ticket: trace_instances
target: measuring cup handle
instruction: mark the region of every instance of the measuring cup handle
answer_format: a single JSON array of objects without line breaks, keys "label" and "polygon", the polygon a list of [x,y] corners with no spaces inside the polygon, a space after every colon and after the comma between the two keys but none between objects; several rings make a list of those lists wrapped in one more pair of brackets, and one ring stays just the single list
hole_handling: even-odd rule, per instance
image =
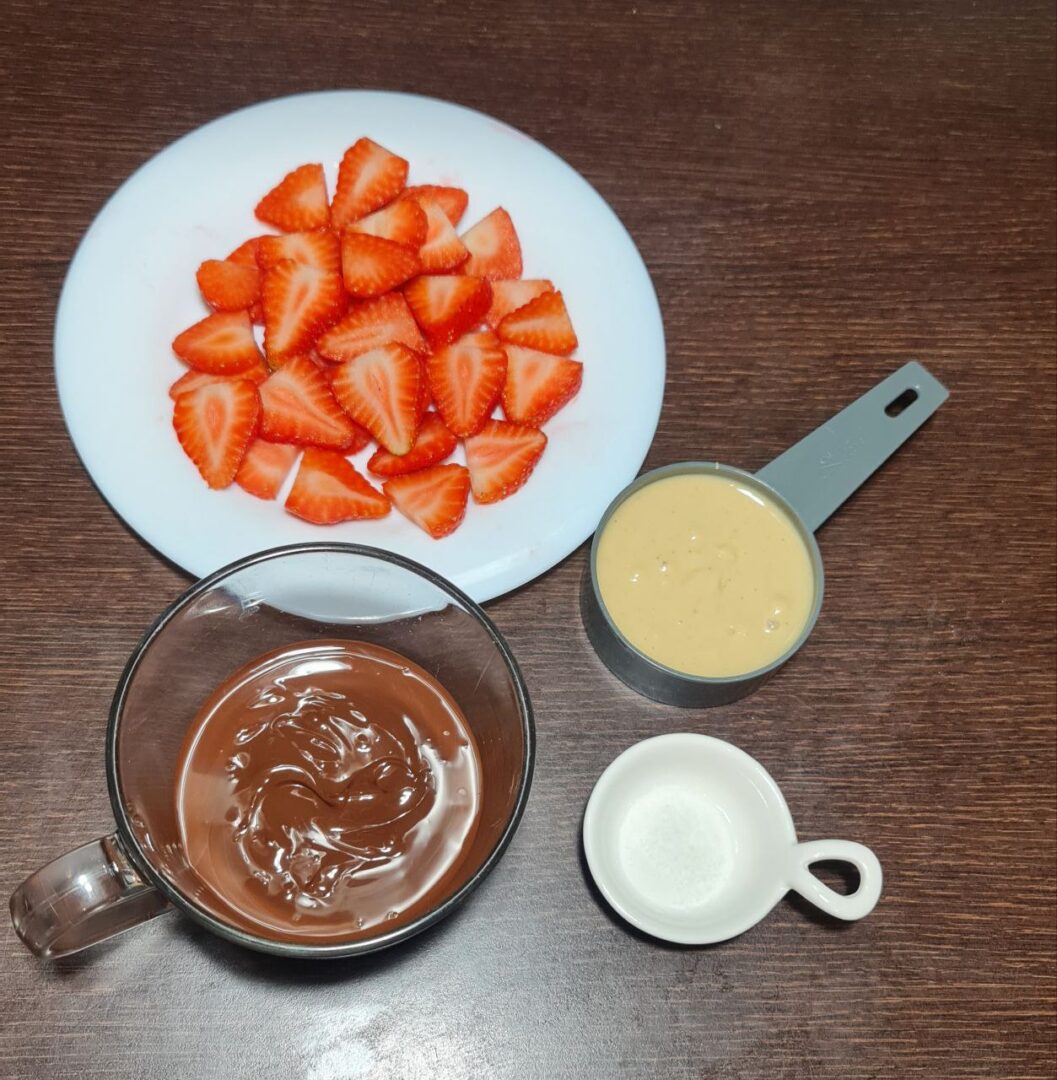
[{"label": "measuring cup handle", "polygon": [[946,401],[949,392],[921,364],[909,362],[763,468],[756,475],[780,493],[814,532]]},{"label": "measuring cup handle", "polygon": [[[879,861],[870,849],[858,843],[841,840],[819,840],[795,845],[791,851],[788,875],[789,886],[800,895],[831,916],[848,921],[861,919],[873,910],[881,894],[883,875]],[[858,870],[860,882],[857,890],[853,894],[843,895],[830,888],[811,872],[810,865],[823,861],[838,861],[850,863]]]}]

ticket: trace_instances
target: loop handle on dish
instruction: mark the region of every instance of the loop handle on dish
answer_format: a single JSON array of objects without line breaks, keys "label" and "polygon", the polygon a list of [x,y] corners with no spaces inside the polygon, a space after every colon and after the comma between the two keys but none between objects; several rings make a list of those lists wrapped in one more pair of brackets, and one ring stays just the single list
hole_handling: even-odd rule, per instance
[{"label": "loop handle on dish", "polygon": [[116,833],[70,851],[36,871],[17,888],[10,898],[11,918],[17,935],[31,952],[46,959],[73,953],[117,934],[168,910],[169,904],[161,894],[139,876],[129,861]]},{"label": "loop handle on dish", "polygon": [[[800,895],[831,916],[848,921],[860,920],[872,911],[880,896],[883,879],[880,863],[872,851],[863,845],[845,840],[818,840],[795,845],[791,850],[788,874],[790,887]],[[837,861],[849,863],[857,869],[860,879],[858,889],[852,894],[844,895],[833,890],[811,872],[811,865],[823,861]]]}]

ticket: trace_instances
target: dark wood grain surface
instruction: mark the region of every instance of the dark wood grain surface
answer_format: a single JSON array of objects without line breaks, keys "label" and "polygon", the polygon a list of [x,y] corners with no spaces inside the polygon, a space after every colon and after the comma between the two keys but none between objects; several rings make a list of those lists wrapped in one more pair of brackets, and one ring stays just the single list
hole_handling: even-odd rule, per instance
[{"label": "dark wood grain surface", "polygon": [[[6,0],[0,37],[0,472],[4,494],[0,879],[5,895],[42,861],[111,828],[101,760],[106,710],[123,662],[154,614],[188,582],[127,531],[96,493],[67,439],[53,388],[51,337],[57,296],[75,244],[109,194],[149,156],[206,120],[258,100],[319,87],[378,86],[441,96],[494,114],[548,144],[592,182],[626,223],[651,270],[665,318],[670,369],[662,420],[647,464],[709,456],[755,468],[910,356],[922,359],[952,390],[947,405],[823,530],[827,601],[811,645],[755,698],[709,713],[655,706],[623,689],[590,653],[576,612],[583,548],[531,586],[489,606],[525,670],[538,715],[539,758],[533,794],[518,837],[497,870],[460,914],[400,950],[361,962],[282,964],[226,945],[173,914],[75,958],[48,964],[31,959],[9,929],[0,934],[0,1075],[7,1077],[590,1077],[1054,1077],[1055,845],[1054,526],[1055,376],[1054,5],[973,0],[938,3],[439,3],[65,4]],[[877,850],[887,872],[884,898],[865,922],[838,926],[789,899],[744,938],[710,949],[670,949],[619,926],[584,879],[578,823],[593,781],[618,752],[645,735],[696,730],[732,740],[760,759],[782,785],[803,836],[859,838]]]}]

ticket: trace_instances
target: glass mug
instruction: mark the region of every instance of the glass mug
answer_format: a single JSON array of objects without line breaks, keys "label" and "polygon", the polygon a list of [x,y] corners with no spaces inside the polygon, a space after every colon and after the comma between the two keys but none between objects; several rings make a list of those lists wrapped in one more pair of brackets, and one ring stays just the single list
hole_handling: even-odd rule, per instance
[{"label": "glass mug", "polygon": [[[225,939],[267,953],[297,957],[331,957],[363,954],[396,944],[431,926],[457,907],[496,864],[513,836],[527,801],[534,763],[534,724],[526,686],[507,644],[479,606],[440,576],[411,560],[371,547],[337,543],[313,543],[277,548],[242,559],[193,585],[154,622],[125,667],[112,702],[106,741],[106,774],[117,829],[112,834],[63,855],[28,878],[11,896],[11,917],[21,941],[38,956],[55,957],[77,952],[174,907]],[[457,702],[474,735],[481,762],[481,823],[453,879],[429,910],[404,926],[335,943],[310,944],[259,937],[227,922],[221,901],[202,885],[184,859],[176,823],[175,770],[187,730],[206,698],[236,670],[267,651],[318,637],[367,641],[404,655],[439,680]]]}]

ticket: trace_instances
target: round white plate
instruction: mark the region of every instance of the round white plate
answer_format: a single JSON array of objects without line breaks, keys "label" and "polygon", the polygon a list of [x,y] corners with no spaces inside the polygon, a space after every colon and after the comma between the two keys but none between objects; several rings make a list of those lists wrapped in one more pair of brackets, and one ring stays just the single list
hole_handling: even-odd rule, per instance
[{"label": "round white plate", "polygon": [[[55,338],[56,374],[61,405],[74,445],[98,489],[127,524],[166,557],[199,577],[249,553],[273,546],[312,540],[349,541],[387,548],[428,565],[482,602],[536,578],[591,535],[609,501],[636,475],[657,429],[666,368],[662,321],[648,273],[629,235],[599,194],[573,169],[543,146],[496,119],[438,100],[385,92],[334,91],[273,100],[223,117],[187,135],[150,160],[117,191],[88,230],[69,269],[59,305]],[[244,239],[266,231],[252,215],[257,200],[297,164],[322,160],[332,190],[342,152],[364,134],[411,161],[410,183],[456,184],[471,196],[460,228],[466,228],[499,204],[508,208],[522,241],[525,278],[548,277],[562,290],[579,338],[585,378],[579,395],[544,428],[550,443],[533,476],[515,496],[491,506],[470,505],[463,525],[451,536],[436,542],[394,511],[387,519],[317,528],[284,512],[281,501],[263,502],[234,487],[209,491],[174,437],[167,388],[185,370],[170,350],[173,336],[208,313],[195,287],[195,270],[205,258],[222,258]],[[369,451],[351,459],[363,471]]]}]

